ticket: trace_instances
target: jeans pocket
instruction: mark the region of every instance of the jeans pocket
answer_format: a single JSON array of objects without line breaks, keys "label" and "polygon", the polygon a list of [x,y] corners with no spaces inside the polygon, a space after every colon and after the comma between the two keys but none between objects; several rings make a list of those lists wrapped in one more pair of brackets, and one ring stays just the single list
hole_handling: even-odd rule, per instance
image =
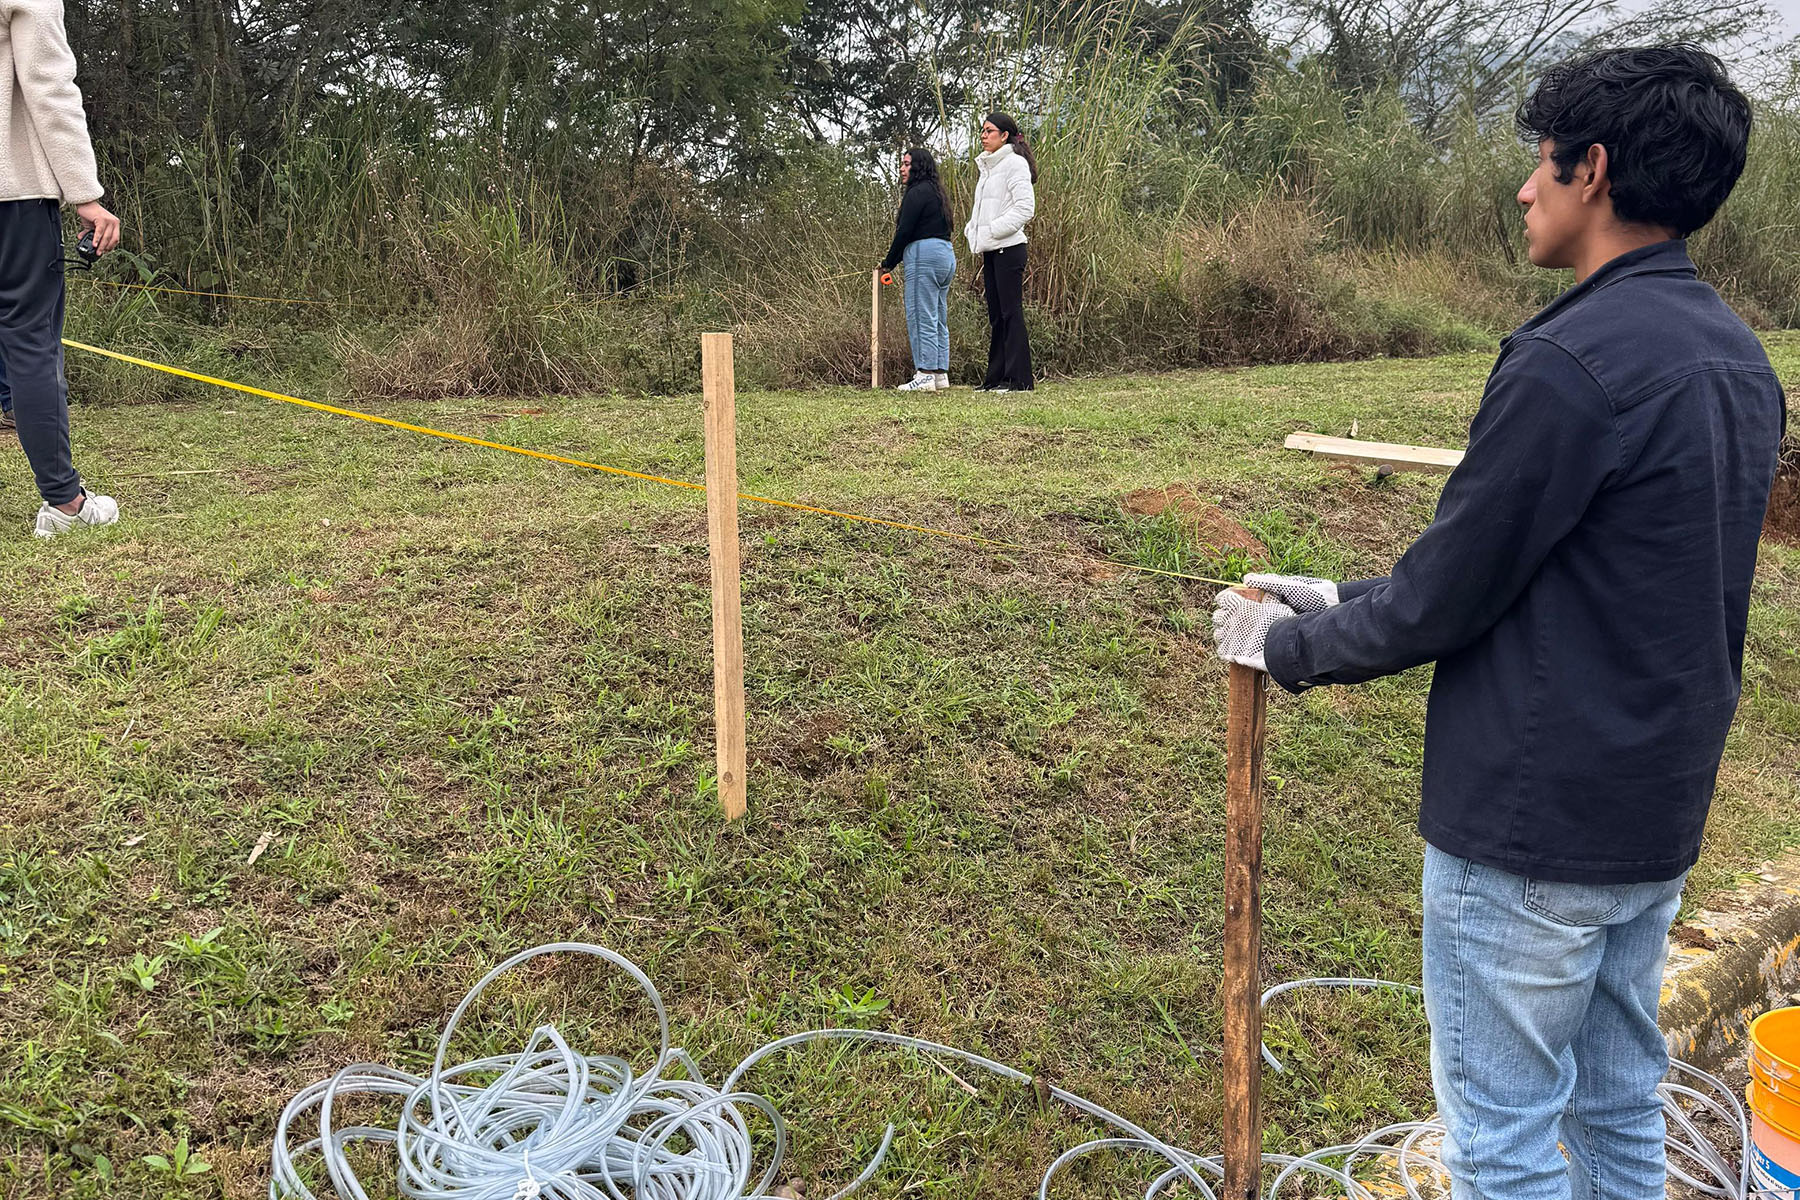
[{"label": "jeans pocket", "polygon": [[1632,886],[1628,884],[1588,884],[1545,881],[1527,878],[1524,885],[1524,904],[1531,911],[1556,923],[1572,927],[1587,927],[1603,925],[1619,914],[1623,908]]}]

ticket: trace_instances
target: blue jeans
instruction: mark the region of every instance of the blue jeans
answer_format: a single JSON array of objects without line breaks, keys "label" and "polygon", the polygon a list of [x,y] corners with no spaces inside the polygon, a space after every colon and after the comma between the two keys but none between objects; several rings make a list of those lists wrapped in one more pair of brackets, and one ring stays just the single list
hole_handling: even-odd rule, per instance
[{"label": "blue jeans", "polygon": [[1434,1087],[1449,1135],[1443,1153],[1455,1200],[1665,1200],[1665,1124],[1656,1090],[1670,1067],[1657,1016],[1669,928],[1678,910],[1685,876],[1666,882],[1631,884],[1569,884],[1528,879],[1427,848],[1424,872],[1424,975]]},{"label": "blue jeans", "polygon": [[948,372],[949,362],[948,296],[956,265],[953,246],[949,240],[933,238],[914,241],[904,251],[904,298],[909,337],[915,366],[919,372]]}]

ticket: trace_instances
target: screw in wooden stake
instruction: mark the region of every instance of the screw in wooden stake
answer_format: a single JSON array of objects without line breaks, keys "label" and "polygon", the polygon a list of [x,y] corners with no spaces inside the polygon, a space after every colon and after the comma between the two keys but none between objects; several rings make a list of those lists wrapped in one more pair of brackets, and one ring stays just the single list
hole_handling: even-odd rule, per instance
[{"label": "screw in wooden stake", "polygon": [[[1232,663],[1229,668],[1227,744],[1227,827],[1224,876],[1225,916],[1224,975],[1222,993],[1224,1024],[1224,1199],[1257,1200],[1260,1194],[1262,1135],[1260,1053],[1262,1038],[1260,959],[1261,935],[1260,879],[1262,854],[1264,747],[1266,730],[1266,674]],[[1264,598],[1260,590],[1238,589],[1255,600]]]},{"label": "screw in wooden stake", "polygon": [[747,810],[744,662],[741,608],[740,549],[738,526],[738,483],[735,459],[735,392],[732,336],[728,333],[702,334],[702,365],[705,414],[706,488],[712,585],[717,785],[719,799],[727,821],[742,819]]}]

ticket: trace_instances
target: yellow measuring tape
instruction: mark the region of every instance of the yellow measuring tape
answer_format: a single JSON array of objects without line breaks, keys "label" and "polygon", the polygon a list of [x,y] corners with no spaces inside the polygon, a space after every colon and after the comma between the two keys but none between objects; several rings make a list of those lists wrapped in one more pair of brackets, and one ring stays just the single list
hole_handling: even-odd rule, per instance
[{"label": "yellow measuring tape", "polygon": [[[250,386],[64,338],[64,346],[196,382],[403,431],[686,490],[705,492],[702,484],[582,460],[422,426]],[[995,550],[1045,555],[1123,570],[1229,588],[1240,583],[1091,556],[1078,552],[1011,542],[746,493],[737,496],[742,501],[958,541]]]}]

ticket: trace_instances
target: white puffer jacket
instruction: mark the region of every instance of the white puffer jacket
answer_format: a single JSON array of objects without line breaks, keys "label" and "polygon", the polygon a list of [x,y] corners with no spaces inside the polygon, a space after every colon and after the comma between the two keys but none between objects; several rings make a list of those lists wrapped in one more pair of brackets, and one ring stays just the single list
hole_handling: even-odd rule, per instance
[{"label": "white puffer jacket", "polygon": [[991,152],[983,152],[977,159],[980,175],[965,234],[970,250],[977,254],[1026,243],[1024,228],[1035,212],[1035,195],[1030,166],[1008,143]]}]

